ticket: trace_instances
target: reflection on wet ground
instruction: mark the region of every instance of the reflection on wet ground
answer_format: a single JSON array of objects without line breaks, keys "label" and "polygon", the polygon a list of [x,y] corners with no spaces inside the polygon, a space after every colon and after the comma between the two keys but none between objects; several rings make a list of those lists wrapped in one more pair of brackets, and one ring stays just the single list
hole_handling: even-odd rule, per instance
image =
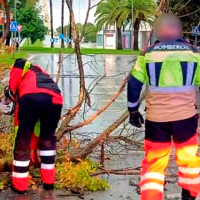
[{"label": "reflection on wet ground", "polygon": [[26,193],[28,194],[25,194],[21,195],[13,193],[13,191],[9,189],[4,192],[0,193],[0,199],[2,200],[6,199],[4,200],[55,200],[57,199],[56,194],[52,193],[54,192],[49,191],[45,191],[42,189],[34,190],[36,191],[30,190]]},{"label": "reflection on wet ground", "polygon": [[[123,80],[129,73],[133,64],[132,62],[135,58],[135,56],[128,56],[106,55],[84,55],[83,60],[84,66],[86,87],[92,93],[90,93],[92,108],[83,105],[79,114],[72,123],[75,124],[90,116],[92,114],[99,108],[106,104],[109,100],[119,88]],[[62,91],[64,98],[64,109],[72,108],[76,104],[77,98],[79,91],[79,76],[77,63],[75,55],[63,55],[63,63],[60,82],[59,80],[59,85]],[[122,114],[127,108],[126,97],[126,90],[109,109],[90,125],[79,130],[80,133],[89,132],[100,133]],[[35,64],[39,64],[46,70],[55,78],[58,70],[58,55],[54,54],[43,54],[41,55],[36,55],[31,57],[31,61]],[[94,85],[96,87],[93,89]]]}]

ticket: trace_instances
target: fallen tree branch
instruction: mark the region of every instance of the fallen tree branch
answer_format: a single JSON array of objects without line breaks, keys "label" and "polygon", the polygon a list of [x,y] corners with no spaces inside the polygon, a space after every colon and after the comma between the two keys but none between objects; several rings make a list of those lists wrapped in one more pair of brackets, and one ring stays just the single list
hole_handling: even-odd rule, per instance
[{"label": "fallen tree branch", "polygon": [[95,113],[86,120],[85,121],[73,126],[68,126],[63,133],[58,139],[59,142],[61,138],[62,138],[65,133],[70,132],[74,130],[82,127],[89,124],[93,121],[107,109],[120,95],[123,91],[127,83],[128,77],[126,77],[123,81],[120,87],[120,88],[108,102],[106,105],[101,108]]},{"label": "fallen tree branch", "polygon": [[[78,152],[73,153],[73,154],[69,155],[69,159],[73,161],[77,159],[78,158],[85,159],[100,143],[104,140],[117,128],[127,119],[129,115],[129,111],[125,111],[115,122],[106,129],[98,136],[90,142],[87,146],[83,148]],[[145,92],[141,95],[140,100],[141,103],[144,100],[145,96]]]},{"label": "fallen tree branch", "polygon": [[58,67],[58,71],[56,77],[56,84],[58,84],[60,77],[61,70],[62,66],[62,54],[60,50],[59,52],[59,56]]},{"label": "fallen tree branch", "polygon": [[61,124],[56,133],[57,138],[59,139],[65,130],[65,129],[70,122],[76,115],[80,109],[85,98],[89,98],[87,97],[86,97],[85,78],[84,73],[83,64],[80,47],[80,43],[77,32],[75,18],[73,10],[70,6],[71,5],[69,0],[66,0],[67,5],[70,12],[72,22],[72,26],[74,37],[75,51],[77,58],[79,73],[80,79],[79,84],[80,82],[79,91],[79,95],[78,100],[74,108],[70,109],[62,119],[62,120]]}]

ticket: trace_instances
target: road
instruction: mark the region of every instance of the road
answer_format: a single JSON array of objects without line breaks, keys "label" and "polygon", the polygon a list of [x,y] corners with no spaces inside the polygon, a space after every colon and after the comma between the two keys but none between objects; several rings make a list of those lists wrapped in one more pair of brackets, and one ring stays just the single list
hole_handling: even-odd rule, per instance
[{"label": "road", "polygon": [[[84,107],[81,108],[81,114],[72,121],[73,125],[83,120],[83,112],[85,118],[89,117],[96,110],[107,103],[112,96],[119,88],[122,81],[130,71],[132,65],[131,61],[135,58],[132,56],[123,56],[105,55],[97,56],[83,56],[84,67],[86,79],[86,88],[91,87],[103,76],[105,76],[97,85],[90,95],[91,96],[92,108],[87,107],[86,112],[84,112]],[[104,175],[103,177],[107,179],[111,186],[111,189],[106,191],[93,193],[91,192],[86,192],[84,198],[86,200],[139,200],[138,187],[129,185],[130,178],[133,178],[133,182],[137,185],[139,182],[139,176],[126,176]],[[79,87],[79,82],[76,58],[73,56],[63,55],[63,64],[61,78],[59,82],[59,87],[61,88],[64,98],[64,108],[63,113],[67,109],[72,107],[76,104]],[[87,133],[89,132],[95,135],[100,133],[116,119],[126,110],[126,90],[123,93],[109,109],[93,123],[86,127],[79,129],[78,132],[87,139]],[[54,199],[63,200],[78,200],[81,198],[75,197],[65,197],[66,191],[59,190],[52,193],[43,191],[41,187],[38,191],[29,190],[28,194],[24,195],[15,195],[9,189],[0,194],[0,200],[56,200]],[[143,152],[137,151],[139,152],[124,152],[120,157],[112,156],[105,163],[106,168],[120,168],[125,167],[140,166],[140,163],[143,157]],[[57,64],[58,62],[58,55],[48,54],[42,54],[38,55],[32,55],[30,58],[33,63],[41,65],[46,70],[55,78],[58,70]],[[176,176],[170,183],[166,184],[166,189],[165,191],[167,199],[171,199],[173,200],[180,199],[180,188],[173,182],[176,181]]]},{"label": "road", "polygon": [[[86,112],[84,106],[81,108],[80,115],[75,118],[72,123],[73,124],[83,121],[83,117],[87,118],[92,114],[98,109],[106,104],[108,101],[120,87],[123,80],[128,74],[130,72],[134,56],[128,56],[99,55],[95,56],[83,56],[83,62],[84,64],[86,88],[92,89],[99,79],[100,80],[103,76],[105,76],[96,86],[90,94],[92,108],[86,107]],[[67,109],[71,108],[76,105],[78,93],[79,93],[79,82],[78,69],[75,56],[63,55],[63,63],[61,75],[61,78],[59,82],[59,87],[61,88],[64,99],[64,108],[63,112]],[[100,133],[122,114],[127,108],[126,97],[126,90],[123,93],[109,109],[90,125],[80,129],[78,131],[82,133],[92,132],[96,134]],[[41,54],[39,55],[35,55],[31,57],[31,61],[35,64],[39,64],[40,65],[51,74],[51,76],[55,78],[58,70],[58,55],[48,54]]]}]

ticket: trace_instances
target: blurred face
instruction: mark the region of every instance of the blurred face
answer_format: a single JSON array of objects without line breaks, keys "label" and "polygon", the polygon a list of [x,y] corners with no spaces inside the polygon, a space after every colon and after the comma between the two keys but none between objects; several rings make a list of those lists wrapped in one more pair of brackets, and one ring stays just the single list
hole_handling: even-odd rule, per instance
[{"label": "blurred face", "polygon": [[154,34],[157,38],[158,40],[163,41],[173,40],[174,41],[181,37],[182,29],[182,25],[179,19],[179,18],[174,15],[168,14],[164,14],[166,15],[162,15],[156,19],[154,26]]}]

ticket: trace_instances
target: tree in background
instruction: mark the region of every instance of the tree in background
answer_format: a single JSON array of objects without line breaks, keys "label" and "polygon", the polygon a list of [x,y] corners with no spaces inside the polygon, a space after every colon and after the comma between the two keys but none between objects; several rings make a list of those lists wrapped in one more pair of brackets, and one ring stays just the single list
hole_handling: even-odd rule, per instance
[{"label": "tree in background", "polygon": [[146,22],[151,23],[154,19],[157,6],[156,0],[119,0],[107,0],[98,5],[96,13],[95,13],[97,25],[99,30],[101,30],[105,25],[105,28],[109,28],[112,25],[116,25],[117,29],[118,41],[117,48],[120,49],[122,48],[122,38],[121,33],[122,27],[124,23],[127,24],[127,22],[132,22],[132,13],[133,15],[134,39],[134,49],[138,51],[138,42],[139,30],[141,22]]},{"label": "tree in background", "polygon": [[[68,36],[69,30],[69,25],[65,25],[63,28],[63,31],[64,35]],[[58,33],[62,33],[62,27],[60,26],[56,28],[56,32]]]},{"label": "tree in background", "polygon": [[83,27],[84,26],[80,23],[77,23],[76,26],[77,32],[80,37],[80,35],[81,31]]},{"label": "tree in background", "polygon": [[[84,42],[96,42],[96,39],[98,30],[96,26],[92,23],[88,22],[86,26],[84,37]],[[69,37],[69,33],[70,25],[68,24],[63,27],[64,33],[67,37]],[[76,24],[77,33],[80,34],[83,27],[83,24],[79,23]],[[55,30],[59,33],[62,33],[62,27],[60,26]]]},{"label": "tree in background", "polygon": [[87,23],[87,25],[85,31],[84,41],[87,42],[91,42],[95,43],[96,41],[98,29],[97,28],[94,24],[90,23]]},{"label": "tree in background", "polygon": [[122,49],[122,37],[121,32],[123,24],[123,22],[120,23],[119,21],[121,13],[118,14],[116,11],[117,7],[123,6],[123,4],[127,1],[125,0],[108,0],[104,1],[98,5],[95,14],[96,19],[95,22],[97,22],[97,27],[99,31],[105,28],[106,29],[113,25],[116,25],[117,33],[117,49]]},{"label": "tree in background", "polygon": [[200,12],[199,1],[183,0],[170,0],[169,3],[169,11],[179,16],[183,24],[183,31],[185,34],[183,35],[191,40],[194,40],[194,38],[191,33],[192,27],[192,26],[196,26],[200,25]]},{"label": "tree in background", "polygon": [[40,1],[38,0],[22,0],[18,1],[20,0],[9,0],[9,5],[12,11],[14,11],[14,5],[15,1],[16,1],[16,7],[17,11],[21,9],[26,7],[27,6],[36,6],[36,4]]},{"label": "tree in background", "polygon": [[[143,22],[147,22],[147,23],[151,24],[154,22],[157,6],[156,0],[127,0],[124,6],[120,7],[118,6],[116,10],[117,14],[121,13],[120,14],[120,16],[119,23],[123,22],[127,20],[132,22],[134,31],[134,46],[133,44],[134,50],[138,50],[139,48],[138,41],[140,24]],[[133,20],[132,17],[132,11],[133,13]]]},{"label": "tree in background", "polygon": [[34,43],[37,39],[44,40],[45,36],[47,32],[47,28],[46,28],[44,23],[44,19],[42,19],[39,11],[36,7],[30,6],[26,6],[25,8],[21,8],[18,12],[21,13],[17,16],[18,20],[18,23],[23,25],[23,30],[21,33],[23,38],[30,38],[31,42]]}]

